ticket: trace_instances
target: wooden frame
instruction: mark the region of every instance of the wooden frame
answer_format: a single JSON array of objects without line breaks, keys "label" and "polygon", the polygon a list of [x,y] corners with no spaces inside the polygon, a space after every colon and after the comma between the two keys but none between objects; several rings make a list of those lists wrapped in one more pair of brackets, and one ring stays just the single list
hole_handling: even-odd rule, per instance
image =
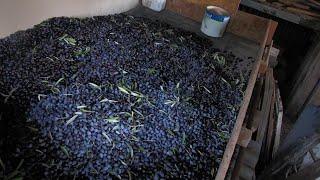
[{"label": "wooden frame", "polygon": [[[231,21],[223,38],[207,38],[212,40],[214,45],[221,50],[235,50],[237,54],[243,57],[252,57],[256,60],[250,69],[251,71],[243,100],[230,138],[228,142],[221,162],[216,175],[215,179],[220,180],[225,179],[228,170],[231,162],[231,159],[235,150],[246,114],[256,80],[258,75],[261,62],[267,40],[270,34],[270,29],[272,21],[264,18],[249,14],[244,12],[238,11]],[[128,14],[139,16],[146,16],[150,18],[164,21],[170,24],[186,30],[194,32],[201,36],[205,36],[200,31],[200,21],[196,22],[182,17],[187,15],[183,12],[175,11],[175,9],[181,7],[181,3],[185,2],[181,1],[178,5],[179,7],[173,7],[173,12],[171,11],[172,7],[160,13],[156,13],[144,8],[133,10]],[[186,6],[193,0],[185,0]],[[169,5],[169,7],[175,4]]]}]

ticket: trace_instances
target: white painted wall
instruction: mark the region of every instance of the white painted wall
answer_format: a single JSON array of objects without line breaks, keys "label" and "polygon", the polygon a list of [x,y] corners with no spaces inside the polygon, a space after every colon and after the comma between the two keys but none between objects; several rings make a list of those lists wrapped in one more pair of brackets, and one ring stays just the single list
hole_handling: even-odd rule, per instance
[{"label": "white painted wall", "polygon": [[86,16],[101,15],[118,13],[126,11],[134,7],[138,4],[139,0],[0,0],[0,38],[11,34],[19,30],[29,28],[38,23],[51,17],[66,16]]}]

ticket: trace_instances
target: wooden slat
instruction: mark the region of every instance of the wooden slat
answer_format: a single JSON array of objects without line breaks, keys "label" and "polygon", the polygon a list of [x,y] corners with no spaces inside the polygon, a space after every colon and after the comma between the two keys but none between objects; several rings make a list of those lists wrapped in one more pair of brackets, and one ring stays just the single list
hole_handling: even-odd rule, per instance
[{"label": "wooden slat", "polygon": [[200,22],[202,21],[206,6],[211,5],[213,5],[221,7],[225,9],[232,15],[234,15],[237,11],[240,1],[241,0],[227,0],[229,1],[221,0],[167,0],[166,9],[170,10],[197,21]]},{"label": "wooden slat", "polygon": [[257,58],[256,56],[257,61],[255,62],[253,70],[250,75],[247,88],[246,89],[244,98],[238,114],[236,122],[233,129],[232,133],[225,150],[222,161],[221,161],[217,174],[215,178],[217,180],[223,180],[225,177],[228,170],[229,166],[235,147],[237,143],[240,132],[244,121],[251,97],[253,89],[255,85],[256,79],[258,75],[260,65],[265,46],[270,28],[270,23],[269,21],[267,28],[262,30],[263,32],[264,30],[264,41],[260,44],[260,48]]}]

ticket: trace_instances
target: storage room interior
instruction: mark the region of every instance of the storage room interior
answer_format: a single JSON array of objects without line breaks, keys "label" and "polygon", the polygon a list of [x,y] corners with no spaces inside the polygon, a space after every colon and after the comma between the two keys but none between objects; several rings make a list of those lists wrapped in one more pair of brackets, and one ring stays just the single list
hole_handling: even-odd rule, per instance
[{"label": "storage room interior", "polygon": [[102,0],[0,0],[0,179],[199,179],[320,179],[320,172],[320,0],[314,0]]}]

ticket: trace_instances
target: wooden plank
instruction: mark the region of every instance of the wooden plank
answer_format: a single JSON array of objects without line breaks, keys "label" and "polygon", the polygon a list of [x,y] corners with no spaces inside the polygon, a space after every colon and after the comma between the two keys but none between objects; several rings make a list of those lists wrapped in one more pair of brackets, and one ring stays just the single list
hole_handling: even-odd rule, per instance
[{"label": "wooden plank", "polygon": [[167,0],[166,9],[170,10],[192,19],[196,21],[201,22],[203,18],[203,16],[205,12],[206,6],[211,5],[218,6],[223,8],[227,10],[231,15],[235,15],[238,9],[239,3],[240,5],[240,0],[231,0],[227,1],[223,0],[176,0]]},{"label": "wooden plank", "polygon": [[279,87],[278,89],[277,87],[276,92],[276,105],[277,117],[276,128],[274,142],[272,156],[274,158],[276,154],[279,147],[280,141],[281,129],[282,125],[283,111],[283,107],[281,99]]},{"label": "wooden plank", "polygon": [[[267,135],[266,150],[266,162],[270,161],[270,160],[272,156],[272,150],[271,152],[272,146],[274,135],[274,129],[275,119],[274,115],[275,103],[275,86],[273,86],[273,91],[271,103],[271,109],[269,115],[269,119]],[[274,85],[274,80],[272,77],[272,79]]]},{"label": "wooden plank", "polygon": [[268,29],[268,34],[266,35],[269,35],[270,30],[272,22],[271,20],[261,17],[244,12],[240,11],[238,11],[236,15],[231,20],[228,26],[227,31],[237,35],[241,37],[247,38],[251,40],[260,44],[264,42],[265,40],[266,33],[266,29]]},{"label": "wooden plank", "polygon": [[237,144],[241,146],[246,148],[251,140],[252,136],[252,131],[243,126],[241,130]]},{"label": "wooden plank", "polygon": [[256,57],[257,61],[255,62],[254,67],[250,75],[247,88],[246,89],[244,98],[238,114],[236,122],[233,129],[232,133],[225,150],[222,161],[221,161],[217,174],[215,178],[217,180],[223,180],[225,177],[228,170],[231,159],[241,130],[242,125],[246,115],[247,108],[248,108],[252,93],[253,89],[255,85],[256,79],[258,75],[260,64],[267,38],[269,30],[270,30],[270,23],[267,28],[263,30],[265,33],[264,41],[260,44],[260,48],[258,56]]},{"label": "wooden plank", "polygon": [[266,76],[265,90],[263,99],[262,112],[262,118],[263,118],[259,126],[257,133],[257,137],[256,139],[257,141],[262,143],[266,133],[268,123],[268,119],[271,106],[271,100],[273,92],[273,88],[274,84],[272,80],[273,76],[273,70],[269,68],[267,71]]}]

